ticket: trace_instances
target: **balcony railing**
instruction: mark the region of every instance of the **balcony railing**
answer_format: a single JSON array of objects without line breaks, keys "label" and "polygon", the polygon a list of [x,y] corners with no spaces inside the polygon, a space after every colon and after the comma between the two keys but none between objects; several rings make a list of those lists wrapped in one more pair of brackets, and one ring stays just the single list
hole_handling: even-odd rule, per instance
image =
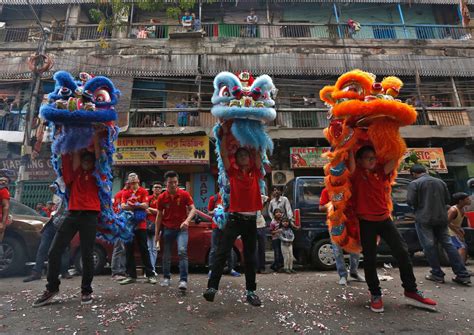
[{"label": "balcony railing", "polygon": [[[196,108],[180,109],[154,109],[139,109],[131,110],[130,115],[130,127],[144,128],[163,127],[199,127],[210,128],[214,126],[216,119],[210,114],[209,110],[204,110]],[[269,127],[288,128],[324,128],[328,126],[329,122],[327,118],[327,109],[321,108],[309,108],[303,109],[285,108],[277,109],[277,118]],[[427,108],[425,109],[418,109],[418,118],[415,125],[450,126],[469,126],[470,122],[467,110],[460,108]]]},{"label": "balcony railing", "polygon": [[[413,25],[391,24],[361,24],[360,31],[352,31],[347,24],[295,24],[291,23],[277,24],[261,24],[257,25],[217,23],[203,23],[200,31],[204,32],[204,36],[212,39],[221,38],[250,38],[254,39],[263,38],[297,38],[320,39],[371,39],[384,40],[407,39],[445,39],[462,40],[471,39],[474,32],[474,28],[449,25]],[[156,24],[149,24],[134,24],[130,27],[122,25],[118,34],[112,34],[112,29],[108,28],[98,31],[98,25],[79,25],[53,28],[51,35],[51,40],[84,40],[107,39],[120,36],[127,36],[131,38],[138,38],[139,27],[144,27],[147,33],[140,35],[150,39],[168,39],[171,33],[187,33],[181,25],[168,25]],[[26,42],[39,40],[41,36],[40,30],[36,27],[8,27],[0,30],[0,42]]]}]

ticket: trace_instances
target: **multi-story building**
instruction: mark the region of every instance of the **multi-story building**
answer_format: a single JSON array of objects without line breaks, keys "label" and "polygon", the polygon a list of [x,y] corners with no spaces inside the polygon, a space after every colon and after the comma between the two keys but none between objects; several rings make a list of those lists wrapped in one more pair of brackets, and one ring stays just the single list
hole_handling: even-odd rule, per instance
[{"label": "multi-story building", "polygon": [[[98,5],[95,0],[30,0],[43,26],[51,28],[46,52],[54,59],[54,67],[43,75],[43,92],[51,91],[51,75],[55,70],[82,71],[110,76],[123,94],[119,107],[121,132],[118,147],[120,154],[116,165],[117,188],[127,171],[137,171],[146,182],[162,179],[162,173],[169,168],[176,169],[195,196],[204,198],[215,192],[212,174],[215,170],[212,128],[215,121],[209,112],[213,76],[222,71],[249,71],[256,75],[267,73],[272,76],[278,89],[277,102],[278,118],[268,129],[276,145],[272,160],[274,170],[285,171],[269,182],[282,183],[284,175],[322,174],[322,161],[315,154],[327,146],[322,131],[327,124],[327,108],[318,100],[318,92],[325,85],[332,84],[341,73],[357,67],[380,76],[398,75],[405,83],[401,98],[418,107],[419,117],[415,125],[404,128],[402,132],[410,148],[420,148],[420,158],[428,160],[448,183],[452,191],[464,189],[466,180],[474,175],[473,133],[474,77],[474,32],[469,21],[469,10],[474,11],[474,1],[442,0],[331,0],[275,0],[257,1],[243,0],[197,1],[193,11],[200,20],[202,31],[186,33],[178,20],[169,18],[164,10],[147,12],[131,1],[129,9],[120,15],[121,25],[100,27],[92,18],[91,9]],[[2,114],[2,147],[1,160],[14,165],[19,153],[25,106],[29,102],[31,74],[27,62],[29,56],[37,50],[41,32],[30,8],[25,0],[3,0],[0,9],[0,94],[8,111]],[[245,21],[252,8],[258,17],[258,24],[250,25]],[[291,153],[299,154],[300,164],[291,164]],[[350,29],[353,21],[360,24],[360,29]],[[149,155],[149,147],[156,147],[155,154]],[[187,116],[186,123],[177,116]],[[442,148],[442,152],[428,148]]]}]

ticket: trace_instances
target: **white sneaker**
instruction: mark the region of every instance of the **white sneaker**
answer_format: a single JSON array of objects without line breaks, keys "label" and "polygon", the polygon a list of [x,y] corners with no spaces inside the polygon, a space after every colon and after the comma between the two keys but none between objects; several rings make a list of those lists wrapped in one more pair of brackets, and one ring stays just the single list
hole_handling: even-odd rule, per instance
[{"label": "white sneaker", "polygon": [[165,278],[160,282],[160,286],[165,287],[169,287],[170,285],[171,280],[169,278]]},{"label": "white sneaker", "polygon": [[339,282],[338,281],[339,285],[343,286],[347,286],[347,278],[345,277],[340,277]]},{"label": "white sneaker", "polygon": [[180,281],[178,287],[179,289],[184,291],[185,290],[187,289],[187,282],[185,281]]}]

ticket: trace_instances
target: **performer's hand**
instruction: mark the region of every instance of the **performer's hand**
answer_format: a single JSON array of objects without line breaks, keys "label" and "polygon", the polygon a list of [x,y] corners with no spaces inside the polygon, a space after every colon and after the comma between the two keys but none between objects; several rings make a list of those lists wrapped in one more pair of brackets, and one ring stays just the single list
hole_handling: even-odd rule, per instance
[{"label": "performer's hand", "polygon": [[156,244],[155,248],[156,246],[156,251],[159,252],[160,250],[160,241],[158,240],[157,239]]},{"label": "performer's hand", "polygon": [[189,222],[186,220],[180,225],[180,229],[183,230],[187,230],[189,226]]},{"label": "performer's hand", "polygon": [[221,128],[224,135],[228,135],[230,133],[230,129],[232,125],[232,121],[224,121]]}]

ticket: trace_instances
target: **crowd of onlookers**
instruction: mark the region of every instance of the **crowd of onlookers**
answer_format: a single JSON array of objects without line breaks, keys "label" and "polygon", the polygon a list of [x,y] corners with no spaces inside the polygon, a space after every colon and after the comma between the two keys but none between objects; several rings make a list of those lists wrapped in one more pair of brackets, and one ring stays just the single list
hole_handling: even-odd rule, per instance
[{"label": "crowd of onlookers", "polygon": [[435,96],[433,95],[428,98],[425,97],[427,96],[422,95],[420,96],[416,96],[410,97],[405,100],[405,104],[406,103],[412,106],[421,108],[425,107],[444,107],[443,102]]}]

